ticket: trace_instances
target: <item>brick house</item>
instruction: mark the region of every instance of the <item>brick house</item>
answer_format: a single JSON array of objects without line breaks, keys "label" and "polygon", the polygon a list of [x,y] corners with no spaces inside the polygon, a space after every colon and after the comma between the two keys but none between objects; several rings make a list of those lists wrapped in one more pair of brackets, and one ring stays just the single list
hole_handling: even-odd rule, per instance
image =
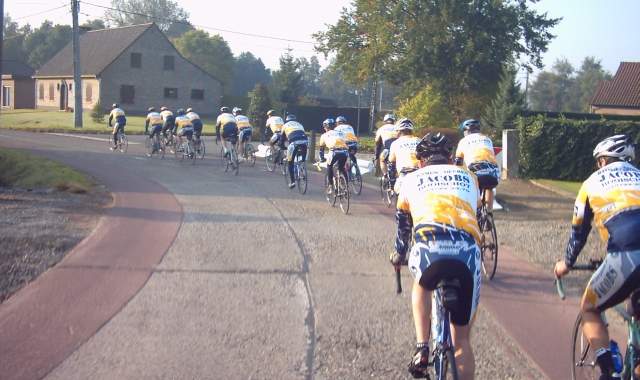
[{"label": "brick house", "polygon": [[640,116],[640,62],[621,62],[619,67],[613,78],[609,81],[602,81],[598,86],[590,103],[590,109],[592,113],[602,114]]},{"label": "brick house", "polygon": [[2,86],[0,94],[0,106],[4,109],[35,108],[34,80],[32,76],[34,72],[33,68],[22,62],[11,60],[2,60]]},{"label": "brick house", "polygon": [[[82,71],[83,109],[92,109],[98,100],[105,110],[113,103],[119,103],[127,113],[144,113],[148,107],[153,106],[157,108],[164,105],[173,109],[189,106],[194,107],[200,114],[211,114],[217,111],[222,95],[222,87],[221,82],[182,56],[154,23],[84,32],[80,36],[80,60]],[[35,73],[36,107],[40,109],[67,109],[74,106],[72,47],[71,42]]]}]

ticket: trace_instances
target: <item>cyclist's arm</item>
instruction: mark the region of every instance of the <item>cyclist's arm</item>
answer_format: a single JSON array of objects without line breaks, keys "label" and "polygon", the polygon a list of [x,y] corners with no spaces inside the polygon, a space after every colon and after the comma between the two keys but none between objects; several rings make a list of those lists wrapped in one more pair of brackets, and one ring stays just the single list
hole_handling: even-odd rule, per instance
[{"label": "cyclist's arm", "polygon": [[220,140],[220,134],[221,122],[218,120],[216,124],[216,130],[215,128],[216,134],[216,139],[219,140]]},{"label": "cyclist's arm", "polygon": [[148,116],[145,121],[145,134],[148,134],[148,130],[149,122],[150,120]]},{"label": "cyclist's arm", "polygon": [[388,167],[388,175],[391,180],[395,179],[396,175],[396,159],[395,150],[391,150],[390,154],[389,155],[387,169]]},{"label": "cyclist's arm", "polygon": [[460,166],[464,163],[464,153],[459,144],[456,150],[454,161],[454,164]]},{"label": "cyclist's arm", "polygon": [[113,117],[114,116],[113,112],[111,113],[110,113],[108,121],[108,126],[111,127],[112,127],[112,123]]},{"label": "cyclist's arm", "polygon": [[375,143],[375,158],[377,159],[380,155],[383,149],[383,145],[382,140],[380,137],[381,136],[376,136]]},{"label": "cyclist's arm", "polygon": [[568,267],[572,267],[586,242],[591,229],[591,225],[593,218],[593,211],[590,206],[588,197],[582,188],[580,191],[574,207],[574,214],[572,224],[572,230],[570,239],[567,245],[565,256],[565,262]]},{"label": "cyclist's arm", "polygon": [[403,257],[406,255],[413,224],[412,218],[409,209],[407,199],[401,195],[407,192],[401,192],[398,198],[396,216],[397,226],[397,230],[395,246],[396,252]]},{"label": "cyclist's arm", "polygon": [[324,154],[326,145],[324,141],[324,136],[325,135],[321,136],[319,144],[319,154],[320,160],[321,162],[325,161],[325,156]]}]

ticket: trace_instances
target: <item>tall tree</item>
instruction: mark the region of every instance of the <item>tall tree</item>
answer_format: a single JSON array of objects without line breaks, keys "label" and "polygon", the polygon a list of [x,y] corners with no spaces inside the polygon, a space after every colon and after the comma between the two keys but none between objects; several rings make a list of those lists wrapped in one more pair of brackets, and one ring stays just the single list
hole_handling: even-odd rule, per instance
[{"label": "tall tree", "polygon": [[4,27],[3,40],[3,60],[14,60],[22,62],[27,62],[28,58],[27,53],[24,49],[24,41],[27,35],[31,34],[31,28],[28,24],[22,27],[19,26],[17,22],[13,21],[9,15],[5,13],[3,29]]},{"label": "tall tree", "polygon": [[517,115],[524,109],[525,105],[524,96],[516,79],[517,70],[513,66],[509,65],[504,68],[495,97],[486,108],[482,116],[482,124],[490,129],[494,138],[498,141],[500,140],[503,128],[514,120]]},{"label": "tall tree", "polygon": [[248,116],[252,121],[254,128],[259,128],[261,139],[264,139],[264,130],[267,118],[266,113],[271,107],[271,101],[268,89],[266,85],[262,83],[257,83],[254,88],[249,94],[250,103],[248,111]]},{"label": "tall tree", "polygon": [[195,63],[222,82],[225,94],[229,94],[234,62],[234,58],[227,42],[221,36],[217,35],[212,36],[201,30],[191,30],[173,41],[179,52],[188,59]]},{"label": "tall tree", "polygon": [[24,38],[24,50],[27,54],[27,63],[35,68],[39,68],[50,59],[71,41],[71,26],[58,24],[54,26],[52,22],[47,20],[42,23],[40,27],[35,29]]},{"label": "tall tree", "polygon": [[298,59],[298,64],[301,77],[303,90],[302,91],[303,95],[310,98],[319,96],[320,92],[319,83],[321,67],[317,57],[313,56],[308,60],[303,57]]},{"label": "tall tree", "polygon": [[604,70],[599,59],[588,56],[583,61],[580,69],[577,73],[575,80],[575,85],[578,95],[578,112],[589,112],[590,102],[599,83],[604,80],[611,80],[611,74]]},{"label": "tall tree", "polygon": [[556,60],[551,71],[544,71],[538,74],[536,80],[532,83],[530,91],[531,108],[534,110],[546,111],[569,112],[577,111],[576,93],[573,78],[574,68],[566,59]]},{"label": "tall tree", "polygon": [[242,52],[235,60],[233,68],[233,74],[231,91],[231,95],[238,96],[246,96],[248,92],[255,88],[256,84],[260,83],[268,85],[272,81],[270,70],[266,68],[264,64],[260,58],[256,58],[251,52]]},{"label": "tall tree", "polygon": [[279,58],[279,70],[273,73],[273,88],[274,88],[277,100],[286,104],[293,104],[297,102],[303,90],[302,75],[299,70],[299,61],[292,56],[290,50],[286,50],[288,51]]},{"label": "tall tree", "polygon": [[[123,26],[153,22],[157,24],[161,30],[165,32],[170,31],[175,24],[187,23],[189,15],[176,1],[168,0],[112,0],[111,7],[115,9],[105,11],[107,18],[113,22],[116,26]],[[177,36],[176,34],[169,37]]]}]

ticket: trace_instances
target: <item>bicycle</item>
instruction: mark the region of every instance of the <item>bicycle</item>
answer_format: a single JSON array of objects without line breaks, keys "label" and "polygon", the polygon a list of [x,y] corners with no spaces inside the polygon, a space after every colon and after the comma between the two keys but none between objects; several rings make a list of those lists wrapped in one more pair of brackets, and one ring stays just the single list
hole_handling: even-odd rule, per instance
[{"label": "bicycle", "polygon": [[176,159],[178,159],[182,162],[186,158],[191,160],[194,166],[196,161],[196,156],[194,147],[192,139],[185,138],[174,150],[174,154]]},{"label": "bicycle", "polygon": [[197,157],[203,160],[205,156],[206,148],[204,140],[202,136],[196,135],[194,133],[194,140],[193,144],[195,153]]},{"label": "bicycle", "polygon": [[176,141],[175,137],[172,131],[168,130],[165,134],[164,132],[162,137],[163,143],[164,147],[165,145],[165,150],[168,148],[171,153],[175,155],[176,146],[175,148]]},{"label": "bicycle", "polygon": [[308,180],[306,166],[306,161],[304,157],[300,155],[297,155],[293,162],[294,168],[293,167],[294,175],[294,179],[296,183],[298,190],[301,194],[305,194],[307,190]]},{"label": "bicycle", "polygon": [[432,312],[432,338],[431,336],[433,350],[429,361],[434,368],[435,376],[435,380],[442,380],[449,379],[458,380],[458,375],[455,357],[455,350],[452,339],[450,322],[451,318],[451,310],[455,310],[459,301],[459,297],[460,281],[454,278],[439,281],[433,293]]},{"label": "bicycle", "polygon": [[245,160],[245,161],[249,163],[251,167],[255,166],[256,158],[256,150],[253,145],[248,141],[244,143],[242,156]]},{"label": "bicycle", "polygon": [[346,169],[349,179],[349,183],[355,195],[360,195],[362,190],[362,186],[363,182],[359,167],[356,162],[352,162],[351,157],[349,157],[346,161],[345,165]]},{"label": "bicycle", "polygon": [[[339,169],[335,168],[334,173],[334,185],[329,184],[328,178],[325,174],[325,197],[328,202],[333,208],[338,201],[341,210],[344,214],[348,214],[350,206],[350,188],[344,175]],[[320,163],[315,163],[316,167],[321,171]]]},{"label": "bicycle", "polygon": [[119,150],[122,153],[126,153],[128,149],[128,140],[124,132],[120,128],[117,132],[115,149],[113,145],[113,140],[112,138],[108,139],[108,142],[113,151]]},{"label": "bicycle", "polygon": [[277,146],[270,147],[267,148],[265,156],[265,162],[266,170],[271,172],[275,171],[277,165],[283,166],[283,174],[286,173],[286,168],[283,163],[284,157],[284,151]]},{"label": "bicycle", "polygon": [[483,273],[491,281],[494,277],[497,269],[498,253],[498,246],[497,233],[492,213],[489,213],[486,198],[487,191],[493,191],[490,189],[485,189],[482,193],[481,205],[478,216],[478,224],[480,228],[481,236],[481,242],[480,246],[481,250],[481,258]]},{"label": "bicycle", "polygon": [[160,134],[156,133],[151,136],[145,139],[145,147],[147,151],[147,157],[151,157],[155,154],[159,155],[162,160],[165,155],[165,148],[163,139],[158,135]]},{"label": "bicycle", "polygon": [[[237,176],[239,172],[239,164],[237,152],[235,147],[236,143],[230,143],[231,148],[227,152],[223,154],[223,164],[225,167],[225,172],[228,172],[230,169],[235,173],[233,174]],[[224,144],[222,150],[224,151]]]},{"label": "bicycle", "polygon": [[[598,379],[600,371],[596,361],[594,350],[591,349],[590,344],[582,332],[582,314],[578,313],[572,335],[572,363],[571,372],[573,380],[590,379]],[[639,380],[634,371],[635,365],[640,359],[640,310],[634,310],[633,306],[629,307],[628,311],[622,303],[617,305],[613,308],[623,319],[627,325],[628,336],[627,349],[622,359],[622,368],[621,379],[630,380]],[[591,271],[595,271],[602,264],[602,260],[595,260],[591,259],[588,264],[576,264],[570,270]],[[558,294],[563,301],[566,297],[563,284],[562,279],[555,279]],[[605,314],[603,311],[602,316],[603,321],[608,325]],[[640,290],[635,290],[629,298],[634,297],[634,293],[640,292]]]}]

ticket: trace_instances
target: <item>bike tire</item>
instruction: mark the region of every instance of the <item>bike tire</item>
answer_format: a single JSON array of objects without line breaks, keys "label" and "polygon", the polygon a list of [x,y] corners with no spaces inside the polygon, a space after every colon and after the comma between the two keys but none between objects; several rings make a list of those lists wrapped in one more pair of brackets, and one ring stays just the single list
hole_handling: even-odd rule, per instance
[{"label": "bike tire", "polygon": [[128,149],[128,140],[126,136],[127,135],[122,134],[119,138],[119,148],[120,152],[126,154]]},{"label": "bike tire", "polygon": [[325,192],[325,198],[329,204],[333,207],[335,206],[337,200],[336,191],[332,191],[330,195],[328,192],[327,192],[329,188],[329,182],[327,176],[324,177],[325,188],[324,186]]},{"label": "bike tire", "polygon": [[305,194],[307,190],[307,184],[308,186],[307,177],[307,172],[306,167],[304,163],[297,163],[296,166],[296,178],[298,189],[298,190],[301,194]]},{"label": "bike tire", "polygon": [[245,146],[245,155],[248,162],[252,167],[255,166],[256,160],[255,151],[256,153],[256,151],[252,144],[248,143]]},{"label": "bike tire", "polygon": [[194,166],[197,160],[197,156],[196,154],[194,142],[191,140],[189,140],[187,144],[188,149],[187,150],[187,158],[191,160],[191,164]]},{"label": "bike tire", "polygon": [[454,353],[452,349],[447,349],[444,353],[444,367],[443,365],[444,370],[443,376],[439,377],[439,379],[446,380],[446,379],[453,380],[458,380],[459,376],[457,370],[455,357]]},{"label": "bike tire", "polygon": [[202,160],[205,158],[206,148],[205,143],[203,138],[201,137],[199,141],[199,146],[197,150],[198,157]]},{"label": "bike tire", "polygon": [[337,195],[339,199],[339,203],[341,211],[346,215],[349,211],[350,203],[350,196],[349,185],[348,185],[345,177],[341,173],[337,178],[338,182],[337,191]]},{"label": "bike tire", "polygon": [[363,187],[362,178],[358,165],[353,165],[351,168],[351,181],[350,181],[352,186],[353,192],[356,195],[360,195],[362,191],[362,185]]},{"label": "bike tire", "polygon": [[385,188],[384,177],[380,177],[379,180],[380,195],[383,200],[385,200]]},{"label": "bike tire", "polygon": [[175,144],[174,143],[173,148],[174,157],[176,160],[180,160],[182,156],[182,152],[179,151],[179,147],[175,146]]},{"label": "bike tire", "polygon": [[231,152],[231,159],[233,164],[232,167],[235,175],[237,176],[239,173],[239,162],[237,152],[235,149],[232,149]]},{"label": "bike tire", "polygon": [[267,171],[272,172],[275,170],[275,164],[274,149],[270,147],[268,147],[265,156],[265,167]]},{"label": "bike tire", "polygon": [[157,142],[158,140],[159,151],[158,153],[160,157],[160,159],[164,159],[166,150],[164,139],[158,136],[156,136]]},{"label": "bike tire", "polygon": [[600,374],[600,370],[595,360],[595,353],[587,339],[582,332],[582,317],[579,313],[574,326],[572,336],[572,350],[571,375],[573,380],[599,379]]},{"label": "bike tire", "polygon": [[481,232],[483,236],[483,243],[481,249],[482,268],[485,275],[489,280],[493,279],[496,273],[498,258],[498,245],[497,234],[493,217],[491,214],[487,213],[486,209],[482,209],[482,221]]},{"label": "bike tire", "polygon": [[154,146],[154,142],[152,137],[150,136],[146,138],[145,139],[145,150],[147,151],[147,155],[148,157],[152,157],[154,153],[153,151]]}]

